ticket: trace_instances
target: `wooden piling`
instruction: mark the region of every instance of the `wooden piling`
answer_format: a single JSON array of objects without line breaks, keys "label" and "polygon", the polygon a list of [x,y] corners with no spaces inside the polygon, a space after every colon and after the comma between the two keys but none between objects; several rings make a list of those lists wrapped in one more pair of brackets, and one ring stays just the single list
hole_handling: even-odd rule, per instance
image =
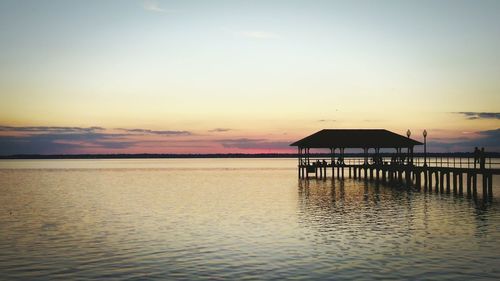
[{"label": "wooden piling", "polygon": [[450,186],[451,188],[450,179],[450,172],[446,172],[446,192],[449,193],[450,193]]},{"label": "wooden piling", "polygon": [[461,173],[459,173],[459,179],[458,177],[459,183],[459,195],[463,195],[463,174]]}]

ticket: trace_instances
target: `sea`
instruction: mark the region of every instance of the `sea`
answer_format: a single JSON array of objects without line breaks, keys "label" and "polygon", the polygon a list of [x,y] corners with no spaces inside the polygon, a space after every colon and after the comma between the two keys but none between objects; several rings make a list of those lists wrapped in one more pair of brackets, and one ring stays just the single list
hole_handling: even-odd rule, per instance
[{"label": "sea", "polygon": [[298,180],[297,159],[88,159],[84,160],[0,160],[0,280],[359,280],[500,280],[500,177],[493,178],[493,197],[487,199],[424,191],[402,185],[391,185],[356,179]]}]

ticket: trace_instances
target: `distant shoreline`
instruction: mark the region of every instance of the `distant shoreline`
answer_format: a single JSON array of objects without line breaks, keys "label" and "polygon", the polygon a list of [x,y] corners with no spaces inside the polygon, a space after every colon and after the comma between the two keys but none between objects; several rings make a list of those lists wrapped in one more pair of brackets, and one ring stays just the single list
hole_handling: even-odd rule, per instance
[{"label": "distant shoreline", "polygon": [[[233,153],[227,154],[57,154],[51,155],[29,154],[10,155],[6,156],[0,156],[0,159],[6,160],[11,159],[184,159],[207,158],[297,158],[297,153],[263,153],[255,154]],[[467,152],[462,152],[458,153],[427,153],[427,157],[473,157],[473,153]],[[363,153],[346,153],[344,157],[363,157]],[[330,154],[326,153],[320,153],[316,154],[311,154],[312,157],[330,157]],[[500,157],[500,152],[492,152],[487,153],[487,157]],[[424,157],[423,153],[414,153],[414,157]],[[389,156],[394,155],[391,153],[381,153],[382,156]],[[369,154],[371,157],[372,153]]]}]

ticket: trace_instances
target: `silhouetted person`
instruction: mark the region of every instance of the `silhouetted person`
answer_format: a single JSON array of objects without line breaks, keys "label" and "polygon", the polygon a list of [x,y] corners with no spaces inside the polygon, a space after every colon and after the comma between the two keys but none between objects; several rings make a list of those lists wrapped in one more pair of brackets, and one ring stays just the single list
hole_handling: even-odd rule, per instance
[{"label": "silhouetted person", "polygon": [[343,165],[344,163],[344,158],[343,157],[339,157],[338,159],[338,163],[339,165]]},{"label": "silhouetted person", "polygon": [[486,159],[484,147],[482,147],[480,153],[480,167],[481,169],[485,169],[485,165]]},{"label": "silhouetted person", "polygon": [[479,147],[475,147],[474,152],[474,168],[476,168],[476,163],[480,163],[480,150],[477,148]]},{"label": "silhouetted person", "polygon": [[323,160],[322,162],[322,166],[325,167],[327,166],[327,164],[326,160]]}]

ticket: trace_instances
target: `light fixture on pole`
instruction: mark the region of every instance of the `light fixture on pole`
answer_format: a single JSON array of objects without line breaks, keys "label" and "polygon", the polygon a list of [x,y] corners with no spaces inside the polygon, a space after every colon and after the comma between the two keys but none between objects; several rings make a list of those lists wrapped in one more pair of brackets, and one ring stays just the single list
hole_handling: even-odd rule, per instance
[{"label": "light fixture on pole", "polygon": [[424,140],[424,167],[427,166],[426,159],[426,142],[427,132],[424,128],[423,134]]}]

